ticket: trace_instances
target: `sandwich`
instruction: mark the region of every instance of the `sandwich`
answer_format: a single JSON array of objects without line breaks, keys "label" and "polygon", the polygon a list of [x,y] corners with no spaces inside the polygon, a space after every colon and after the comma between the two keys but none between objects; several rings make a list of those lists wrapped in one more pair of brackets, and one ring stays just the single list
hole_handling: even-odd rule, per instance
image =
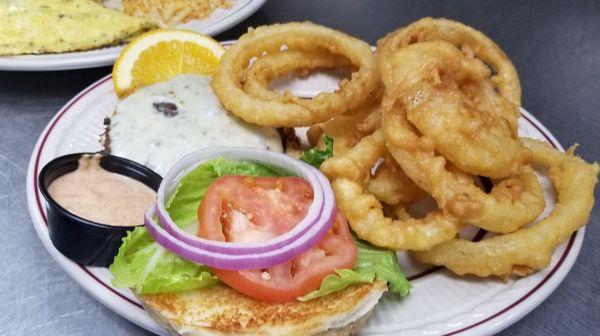
[{"label": "sandwich", "polygon": [[[163,180],[165,195],[158,194],[156,207],[146,214],[146,225],[128,233],[110,269],[114,286],[132,289],[148,313],[172,335],[350,335],[358,332],[386,290],[404,296],[409,293],[410,285],[400,269],[394,252],[374,247],[353,237],[343,214],[325,200],[320,213],[305,231],[296,231],[311,214],[313,203],[322,202],[316,195],[329,190],[326,184],[321,191],[309,175],[319,171],[287,155],[260,149],[230,148],[199,151],[189,155],[173,166]],[[269,251],[277,253],[293,245],[277,263],[257,252],[242,252],[251,244],[266,248],[270,242],[294,232],[303,232],[287,244]],[[199,243],[227,242],[223,253],[213,259],[192,245],[194,237],[201,238]],[[303,160],[314,162],[316,157],[327,156],[326,149],[302,153]]]}]

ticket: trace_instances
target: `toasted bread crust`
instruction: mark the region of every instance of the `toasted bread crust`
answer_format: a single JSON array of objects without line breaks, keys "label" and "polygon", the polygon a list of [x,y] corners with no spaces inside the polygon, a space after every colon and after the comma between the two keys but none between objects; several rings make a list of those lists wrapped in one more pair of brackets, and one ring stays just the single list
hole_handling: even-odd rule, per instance
[{"label": "toasted bread crust", "polygon": [[[207,288],[182,293],[147,295],[140,296],[141,301],[152,317],[165,327],[174,335],[270,335],[292,334],[297,335],[314,335],[327,336],[355,334],[364,323],[372,311],[377,300],[386,289],[386,284],[381,282],[352,286],[340,292],[306,302],[297,301],[277,304],[253,300],[224,285],[217,285]],[[364,309],[363,303],[371,304],[364,311],[344,325],[336,326],[335,322],[357,313],[357,309]],[[372,300],[374,294],[376,299]]]}]

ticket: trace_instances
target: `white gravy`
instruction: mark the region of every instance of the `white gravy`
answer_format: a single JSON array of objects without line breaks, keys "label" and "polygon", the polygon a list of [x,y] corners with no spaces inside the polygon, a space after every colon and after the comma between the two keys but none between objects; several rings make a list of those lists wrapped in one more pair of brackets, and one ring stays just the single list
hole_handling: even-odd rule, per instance
[{"label": "white gravy", "polygon": [[237,146],[259,148],[283,151],[281,139],[275,128],[250,125],[230,114],[224,109],[210,86],[210,78],[197,75],[179,75],[169,80],[139,89],[118,104],[115,115],[111,118],[110,135],[111,154],[131,159],[147,166],[164,176],[171,166],[180,158],[197,149],[218,146]]}]

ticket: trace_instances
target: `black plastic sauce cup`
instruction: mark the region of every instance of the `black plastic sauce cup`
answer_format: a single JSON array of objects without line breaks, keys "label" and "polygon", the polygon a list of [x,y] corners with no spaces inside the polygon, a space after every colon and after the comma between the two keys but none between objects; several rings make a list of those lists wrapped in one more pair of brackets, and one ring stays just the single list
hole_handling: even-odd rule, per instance
[{"label": "black plastic sauce cup", "polygon": [[[113,226],[94,222],[76,215],[68,211],[55,201],[49,193],[48,188],[54,180],[77,169],[79,160],[84,154],[94,155],[98,153],[77,153],[56,158],[45,165],[38,176],[39,188],[46,201],[46,209],[50,239],[55,247],[64,255],[74,261],[83,265],[107,267],[111,264],[127,232],[143,224],[143,214],[140,214],[140,221],[139,225],[125,227],[121,226]],[[162,177],[147,167],[133,161],[112,155],[101,155],[100,166],[105,170],[125,176],[141,182],[157,192],[162,179]]]}]

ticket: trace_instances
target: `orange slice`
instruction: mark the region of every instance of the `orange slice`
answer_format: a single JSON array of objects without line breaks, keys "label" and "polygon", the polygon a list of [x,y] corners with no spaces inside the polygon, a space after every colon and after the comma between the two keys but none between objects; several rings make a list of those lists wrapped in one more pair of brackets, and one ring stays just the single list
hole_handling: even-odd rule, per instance
[{"label": "orange slice", "polygon": [[210,75],[217,68],[220,58],[225,50],[218,42],[208,36],[185,30],[166,29],[152,31],[139,36],[128,44],[117,59],[113,68],[113,79],[115,90],[118,96],[122,97],[141,87],[164,81],[181,74],[189,74]]}]

